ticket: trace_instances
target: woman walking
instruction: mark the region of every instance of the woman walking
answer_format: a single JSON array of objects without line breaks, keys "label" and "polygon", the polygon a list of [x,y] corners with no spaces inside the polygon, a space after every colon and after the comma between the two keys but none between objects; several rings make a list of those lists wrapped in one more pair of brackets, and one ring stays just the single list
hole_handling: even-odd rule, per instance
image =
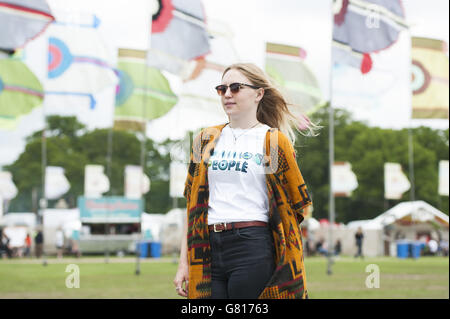
[{"label": "woman walking", "polygon": [[[292,126],[299,130],[299,121],[289,111],[286,101],[277,89],[271,84],[263,71],[253,64],[233,64],[224,71],[221,84],[216,89],[221,98],[222,105],[229,119],[228,123],[203,129],[196,137],[191,150],[189,167],[184,192],[187,202],[187,214],[182,243],[178,270],[174,280],[175,288],[178,294],[190,298],[243,298],[247,299],[264,298],[308,298],[300,225],[303,219],[303,209],[312,203],[296,160],[293,145],[295,138]],[[307,121],[306,126],[312,131],[312,124]]]}]

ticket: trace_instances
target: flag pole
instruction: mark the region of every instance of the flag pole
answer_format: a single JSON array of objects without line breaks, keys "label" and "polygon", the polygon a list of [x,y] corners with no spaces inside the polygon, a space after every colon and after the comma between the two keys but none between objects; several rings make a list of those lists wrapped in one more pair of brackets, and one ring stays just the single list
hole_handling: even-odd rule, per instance
[{"label": "flag pole", "polygon": [[[42,233],[44,233],[43,216],[44,212],[47,207],[46,190],[46,177],[47,155],[47,146],[46,135],[47,121],[45,111],[45,103],[43,103],[43,109],[42,107],[43,112],[44,126],[42,131],[41,148],[41,163],[42,177],[41,181],[42,185],[42,192],[40,202],[39,200],[40,213],[38,213],[39,218],[39,222],[41,229]],[[45,236],[43,236],[44,239],[42,243],[42,249],[43,265],[46,266],[47,262],[45,252]]]},{"label": "flag pole", "polygon": [[329,100],[329,234],[328,255],[328,259],[327,274],[330,275],[332,274],[333,256],[333,227],[335,219],[335,205],[333,189],[332,185],[332,171],[334,160],[334,112],[332,100],[333,92],[332,88],[333,76],[333,43],[332,45],[333,37],[334,20],[333,5],[333,1],[331,1],[331,38],[330,67]]},{"label": "flag pole", "polygon": [[[143,189],[145,168],[146,166],[146,141],[147,121],[146,117],[147,97],[147,93],[145,89],[144,90],[142,105],[142,111],[143,125],[142,129],[141,152],[140,163],[141,167],[140,190],[141,198],[142,210],[139,216],[139,239],[137,247],[136,268],[135,274],[139,276],[141,272],[140,265],[140,257],[141,253],[140,251],[141,247],[140,243],[142,239],[142,215],[145,210],[145,197],[142,191]],[[150,21],[149,25],[150,33],[147,45],[144,74],[144,88],[147,88],[148,73],[148,69],[147,56],[150,46],[152,27],[152,14],[150,11]]]},{"label": "flag pole", "polygon": [[[413,140],[412,123],[413,111],[412,98],[411,81],[409,82],[410,102],[410,109],[411,111],[409,120],[408,131],[408,141],[409,163],[409,171],[411,188],[410,189],[410,201],[415,201],[415,188],[414,165],[414,151]],[[410,52],[409,57],[409,61],[410,73],[411,75],[412,55],[411,50],[412,44],[412,40],[411,31],[408,27],[410,42],[411,42],[409,48]]]},{"label": "flag pole", "polygon": [[[113,137],[114,115],[113,111],[113,119],[112,124],[108,131],[107,142],[107,156],[106,160],[107,166],[107,174],[110,184],[109,197],[111,196],[112,189],[111,185],[112,177],[111,179],[112,169],[112,149]],[[107,202],[106,218],[105,229],[105,263],[109,263],[109,254],[110,256],[109,247],[109,235],[110,231],[109,216],[110,203],[112,203],[108,197]]]}]

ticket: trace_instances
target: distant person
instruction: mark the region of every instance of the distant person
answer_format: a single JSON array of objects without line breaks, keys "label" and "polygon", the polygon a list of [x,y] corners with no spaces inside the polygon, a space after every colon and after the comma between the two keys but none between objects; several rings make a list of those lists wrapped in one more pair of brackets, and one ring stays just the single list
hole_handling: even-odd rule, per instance
[{"label": "distant person", "polygon": [[438,248],[438,244],[436,240],[432,239],[431,238],[428,242],[428,246],[430,254],[433,256],[435,256],[437,254]]},{"label": "distant person", "polygon": [[334,251],[334,255],[339,256],[341,252],[342,247],[341,246],[341,241],[338,239],[335,245]]},{"label": "distant person", "polygon": [[59,259],[63,257],[64,239],[64,235],[62,230],[60,227],[56,232],[56,241],[55,241],[57,253],[57,258],[59,258]]},{"label": "distant person", "polygon": [[24,256],[26,257],[30,257],[31,253],[31,247],[32,243],[31,241],[31,237],[29,233],[27,233],[27,235],[25,239],[25,247]]},{"label": "distant person", "polygon": [[35,237],[35,254],[37,258],[40,258],[42,256],[43,252],[43,247],[44,239],[43,234],[41,230],[39,230]]},{"label": "distant person", "polygon": [[6,234],[3,229],[0,229],[0,257],[3,258],[4,258],[5,253],[6,254],[8,258],[12,258],[12,251],[9,244],[10,243],[10,239],[9,238]]},{"label": "distant person", "polygon": [[364,235],[361,227],[359,227],[355,235],[355,241],[357,248],[357,252],[355,256],[355,258],[359,257],[363,258],[362,247]]},{"label": "distant person", "polygon": [[325,256],[329,255],[328,254],[327,244],[325,240],[322,237],[316,244],[316,252]]},{"label": "distant person", "polygon": [[447,242],[449,241],[445,240],[442,239],[440,243],[441,253],[442,256],[447,257],[448,257],[448,252],[449,254],[448,247],[449,243]]}]

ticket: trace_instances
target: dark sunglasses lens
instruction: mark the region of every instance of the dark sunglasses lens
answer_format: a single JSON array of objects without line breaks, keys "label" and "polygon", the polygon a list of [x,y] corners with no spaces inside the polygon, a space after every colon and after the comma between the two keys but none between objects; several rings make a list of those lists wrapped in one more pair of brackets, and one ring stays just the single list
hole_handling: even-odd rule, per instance
[{"label": "dark sunglasses lens", "polygon": [[216,87],[217,92],[220,96],[224,95],[227,89],[227,86],[223,85],[220,85]]},{"label": "dark sunglasses lens", "polygon": [[237,93],[238,92],[240,88],[240,84],[238,83],[233,83],[228,87],[230,87],[230,91],[233,93]]}]

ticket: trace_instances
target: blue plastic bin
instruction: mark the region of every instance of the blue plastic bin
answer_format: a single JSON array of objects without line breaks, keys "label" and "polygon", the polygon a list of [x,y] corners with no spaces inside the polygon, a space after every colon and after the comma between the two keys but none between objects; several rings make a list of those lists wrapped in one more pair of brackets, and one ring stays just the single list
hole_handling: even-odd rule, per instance
[{"label": "blue plastic bin", "polygon": [[161,257],[162,244],[159,242],[153,242],[151,243],[150,244],[150,255],[151,257],[155,257],[157,258]]},{"label": "blue plastic bin", "polygon": [[415,242],[410,244],[412,245],[411,249],[412,255],[411,257],[416,258],[416,259],[420,257],[421,256],[422,244],[421,242]]},{"label": "blue plastic bin", "polygon": [[139,254],[140,258],[143,258],[150,257],[149,250],[149,243],[147,242],[138,242],[136,246],[136,249],[139,250]]},{"label": "blue plastic bin", "polygon": [[401,241],[397,242],[397,257],[400,258],[408,258],[409,256],[409,249],[410,249],[409,245],[410,245],[408,242],[404,241]]}]

